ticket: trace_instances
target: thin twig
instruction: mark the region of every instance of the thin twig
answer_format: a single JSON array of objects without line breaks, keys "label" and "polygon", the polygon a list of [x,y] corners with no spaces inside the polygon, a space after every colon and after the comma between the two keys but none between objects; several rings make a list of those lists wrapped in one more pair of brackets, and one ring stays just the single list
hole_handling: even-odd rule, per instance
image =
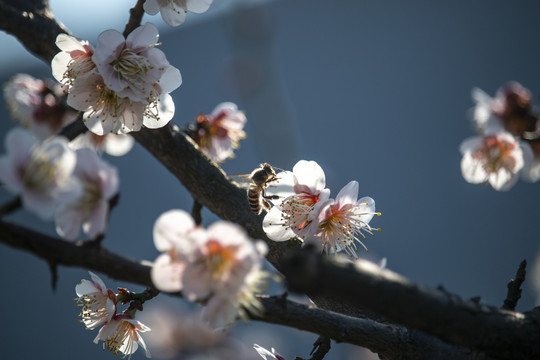
[{"label": "thin twig", "polygon": [[202,218],[201,211],[203,207],[195,198],[192,207],[191,214],[196,224],[196,225],[200,225],[202,222]]},{"label": "thin twig", "polygon": [[145,0],[138,0],[135,6],[131,9],[130,10],[130,17],[126,26],[123,33],[123,36],[126,37],[136,28],[140,26],[142,18],[144,14],[143,3],[144,5]]},{"label": "thin twig", "polygon": [[22,200],[18,195],[17,197],[8,202],[4,204],[0,207],[0,217],[2,217],[11,213],[15,211],[20,208],[21,208],[22,204]]},{"label": "thin twig", "polygon": [[330,351],[331,347],[331,340],[328,336],[320,335],[313,345],[315,346],[310,354],[311,355],[312,355],[310,359],[308,360],[322,360],[326,354]]},{"label": "thin twig", "polygon": [[521,286],[525,280],[526,272],[526,267],[527,263],[525,258],[520,264],[518,269],[516,273],[515,279],[511,279],[507,285],[508,290],[506,298],[502,307],[502,309],[514,311],[521,296],[522,291]]}]

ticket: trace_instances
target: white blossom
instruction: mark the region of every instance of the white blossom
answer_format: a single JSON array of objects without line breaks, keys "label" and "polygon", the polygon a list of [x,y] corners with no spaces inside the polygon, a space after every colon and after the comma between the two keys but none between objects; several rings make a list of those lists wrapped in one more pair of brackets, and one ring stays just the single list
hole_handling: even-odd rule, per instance
[{"label": "white blossom", "polygon": [[154,15],[160,12],[163,19],[166,23],[172,26],[176,26],[180,25],[184,22],[188,11],[199,14],[206,12],[212,3],[213,0],[146,0],[143,6],[146,13]]},{"label": "white blossom", "polygon": [[115,355],[119,353],[119,352],[123,354],[122,358],[128,357],[128,360],[134,352],[138,349],[139,345],[145,350],[145,354],[147,358],[151,358],[151,356],[142,337],[139,333],[149,331],[151,329],[139,321],[128,317],[125,315],[118,315],[104,325],[100,330],[93,342],[97,344],[99,340],[103,341],[103,348],[111,351]]},{"label": "white blossom", "polygon": [[518,180],[520,171],[528,164],[532,162],[533,155],[529,145],[518,141],[514,136],[503,130],[492,133],[486,133],[486,135],[479,137],[472,137],[463,141],[460,147],[460,150],[463,156],[461,163],[461,168],[462,174],[467,182],[475,184],[488,182],[495,190],[504,191],[509,190]]},{"label": "white blossom", "polygon": [[4,183],[7,189],[16,194],[20,194],[24,207],[46,220],[51,219],[58,203],[71,199],[79,195],[80,189],[77,182],[72,177],[76,162],[75,152],[69,148],[67,140],[62,137],[53,137],[38,145],[36,139],[27,131],[16,127],[7,134],[5,142],[7,154],[0,158],[0,181]]},{"label": "white blossom", "polygon": [[247,136],[243,130],[243,128],[247,120],[243,112],[238,110],[237,106],[234,103],[226,102],[216,106],[211,115],[200,115],[196,118],[194,134],[193,135],[195,141],[199,146],[202,152],[215,162],[219,163],[234,156],[233,150],[239,148],[239,141]]},{"label": "white blossom", "polygon": [[119,180],[116,169],[101,160],[95,151],[88,148],[77,149],[77,163],[74,171],[74,175],[78,180],[81,185],[81,193],[77,198],[59,204],[55,214],[56,228],[59,235],[66,239],[73,240],[78,238],[81,226],[86,234],[91,238],[104,233],[106,228],[109,209],[109,200],[117,193]]},{"label": "white blossom", "polygon": [[92,281],[84,279],[75,287],[78,298],[76,300],[77,304],[82,307],[81,314],[81,320],[88,329],[92,330],[97,328],[97,327],[110,321],[116,312],[116,297],[112,290],[108,289],[103,281],[96,275],[89,271]]},{"label": "white blossom", "polygon": [[358,192],[358,182],[352,180],[340,191],[335,199],[328,199],[317,204],[312,220],[319,231],[305,240],[306,243],[312,243],[318,247],[322,247],[327,253],[333,253],[343,250],[352,257],[357,258],[357,242],[368,251],[361,239],[366,239],[364,232],[373,235],[373,231],[381,230],[377,228],[372,228],[369,224],[374,215],[381,215],[375,211],[375,203],[373,199],[369,197],[364,197],[357,200]]},{"label": "white blossom", "polygon": [[265,217],[263,223],[263,229],[269,238],[275,241],[285,241],[296,236],[300,238],[304,238],[317,232],[317,228],[312,226],[313,213],[316,204],[329,198],[330,194],[330,190],[325,188],[325,175],[323,170],[316,162],[301,160],[293,167],[293,172],[285,171],[277,174],[277,181],[271,183],[265,192],[267,196],[272,196],[274,206],[270,210]]}]

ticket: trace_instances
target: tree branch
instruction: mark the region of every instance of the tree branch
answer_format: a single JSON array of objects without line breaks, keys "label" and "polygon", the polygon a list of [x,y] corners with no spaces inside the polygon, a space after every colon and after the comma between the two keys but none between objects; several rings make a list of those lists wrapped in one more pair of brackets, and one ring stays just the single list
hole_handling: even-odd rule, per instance
[{"label": "tree branch", "polygon": [[[378,353],[384,359],[446,359],[450,360],[461,359],[476,359],[470,351],[449,346],[439,342],[434,345],[434,339],[421,334],[414,334],[403,328],[390,324],[382,324],[369,319],[352,317],[295,303],[281,297],[259,296],[266,311],[262,316],[251,315],[252,319],[286,326],[325,335],[339,342],[345,342],[369,348]],[[112,278],[153,288],[150,276],[151,265],[145,261],[135,261],[116,254],[91,242],[73,243],[39,233],[5,221],[0,220],[0,241],[12,247],[26,251],[55,264],[80,267],[106,274]]]},{"label": "tree branch", "polygon": [[508,289],[507,296],[502,307],[502,309],[514,311],[521,296],[522,291],[521,286],[525,280],[526,270],[527,261],[524,259],[520,264],[516,274],[515,279],[511,279],[507,286]]},{"label": "tree branch", "polygon": [[383,269],[367,261],[359,260],[353,263],[335,258],[323,258],[318,254],[302,251],[286,258],[283,265],[287,274],[288,287],[292,290],[324,296],[331,294],[346,303],[359,304],[401,325],[424,331],[452,344],[476,350],[498,359],[540,359],[540,330],[539,323],[532,317],[526,314],[499,309],[464,300],[457,296],[443,290],[433,289],[414,284],[396,273]]}]

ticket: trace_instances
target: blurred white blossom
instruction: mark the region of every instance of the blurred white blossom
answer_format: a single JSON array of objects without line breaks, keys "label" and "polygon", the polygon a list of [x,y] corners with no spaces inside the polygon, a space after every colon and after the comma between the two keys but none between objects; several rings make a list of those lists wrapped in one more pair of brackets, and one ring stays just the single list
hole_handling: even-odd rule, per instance
[{"label": "blurred white blossom", "polygon": [[173,210],[160,215],[154,227],[154,241],[158,250],[165,251],[156,260],[151,272],[152,280],[157,288],[164,291],[181,291],[186,298],[192,301],[199,300],[207,300],[207,306],[205,310],[205,316],[215,327],[228,325],[234,321],[242,305],[255,310],[259,308],[258,300],[250,294],[256,290],[257,274],[261,274],[262,260],[267,247],[261,242],[254,243],[239,225],[223,221],[214,223],[207,229],[194,226],[194,222],[188,214],[180,210]]},{"label": "blurred white blossom", "polygon": [[6,135],[5,144],[7,154],[0,157],[0,180],[9,191],[21,196],[22,202],[26,209],[36,214],[44,220],[53,219],[55,208],[60,202],[67,201],[78,196],[80,192],[79,184],[72,175],[76,164],[76,156],[74,151],[69,147],[66,139],[58,136],[50,138],[41,144],[26,130],[19,128],[14,128]]},{"label": "blurred white blossom", "polygon": [[488,182],[495,190],[502,191],[509,190],[518,180],[520,171],[532,162],[533,158],[532,152],[529,145],[519,141],[511,134],[503,130],[493,132],[488,132],[483,136],[472,137],[463,141],[460,147],[460,151],[463,156],[461,163],[461,168],[462,174],[467,182],[475,184]]},{"label": "blurred white blossom", "polygon": [[172,26],[176,26],[180,25],[184,22],[188,11],[199,14],[206,12],[214,0],[146,0],[143,6],[146,13],[154,15],[160,12],[163,19],[166,23]]},{"label": "blurred white blossom", "polygon": [[113,196],[117,193],[119,184],[117,172],[115,168],[109,165],[100,158],[94,150],[87,148],[82,148],[76,151],[77,161],[73,174],[80,184],[81,191],[79,196],[71,201],[61,202],[58,207],[55,214],[56,228],[59,235],[66,239],[73,240],[78,238],[81,226],[86,234],[91,238],[95,238],[96,236],[105,232],[109,210],[109,202]]},{"label": "blurred white blossom", "polygon": [[203,153],[215,162],[219,163],[229,158],[234,157],[234,149],[239,148],[239,141],[247,136],[243,130],[243,128],[247,120],[243,112],[238,110],[237,106],[234,103],[226,102],[218,105],[209,116],[202,114],[196,117],[194,127],[191,131],[191,135]]}]

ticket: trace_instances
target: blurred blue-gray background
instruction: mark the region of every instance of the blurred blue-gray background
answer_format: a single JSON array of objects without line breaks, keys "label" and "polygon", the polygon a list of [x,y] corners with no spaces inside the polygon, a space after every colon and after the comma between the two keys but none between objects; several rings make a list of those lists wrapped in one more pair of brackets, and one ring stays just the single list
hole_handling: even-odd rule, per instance
[{"label": "blurred blue-gray background", "polygon": [[[350,1],[342,0],[236,1],[216,0],[209,12],[202,15],[189,14],[186,24],[171,29],[157,16],[142,19],[159,24],[163,51],[183,75],[183,85],[172,94],[176,105],[175,122],[183,127],[201,112],[210,113],[220,101],[233,101],[247,113],[247,139],[242,142],[236,158],[222,165],[229,174],[247,173],[264,161],[288,170],[300,159],[316,160],[327,173],[327,185],[335,195],[350,179],[360,182],[360,196],[372,196],[383,215],[374,219],[372,225],[383,230],[365,243],[371,251],[364,256],[375,261],[387,258],[389,268],[416,282],[434,287],[440,285],[465,298],[480,296],[488,304],[501,305],[506,295],[506,285],[522,259],[532,263],[540,246],[540,184],[519,183],[508,192],[499,193],[486,186],[468,184],[461,178],[459,144],[473,133],[465,112],[473,105],[469,92],[476,86],[493,95],[499,86],[512,79],[530,89],[537,104],[540,91],[540,2],[534,0],[517,2],[480,0],[444,2],[422,1]],[[0,244],[0,271],[3,289],[0,299],[0,318],[4,320],[1,340],[3,359],[110,359],[113,355],[91,342],[97,333],[86,331],[77,321],[74,286],[88,276],[85,269],[60,267],[57,291],[51,291],[48,264],[30,255]],[[152,244],[152,226],[158,215],[172,208],[191,209],[191,198],[172,175],[137,144],[126,157],[106,159],[120,169],[121,199],[113,214],[104,246],[132,258],[152,260],[159,254]],[[75,35],[95,43],[100,32],[109,28],[122,31],[134,1],[75,2],[50,0],[54,13]],[[268,348],[275,347],[288,359],[307,356],[316,335],[264,324],[239,324],[231,334],[250,346],[254,342]],[[0,33],[0,81],[22,71],[36,77],[51,77],[49,66],[16,46],[11,36]],[[377,359],[373,355],[344,344],[336,344],[325,359]],[[54,227],[21,210],[8,218],[54,234]],[[534,307],[535,295],[531,281],[527,281],[518,310],[527,310]],[[2,138],[13,125],[2,110],[0,124]],[[141,289],[131,284],[117,283],[104,276],[107,285]],[[5,202],[13,197],[1,188],[0,201]],[[217,219],[205,211],[205,225]],[[144,353],[135,353],[134,359],[144,359]],[[159,307],[159,301],[146,307]]]}]

